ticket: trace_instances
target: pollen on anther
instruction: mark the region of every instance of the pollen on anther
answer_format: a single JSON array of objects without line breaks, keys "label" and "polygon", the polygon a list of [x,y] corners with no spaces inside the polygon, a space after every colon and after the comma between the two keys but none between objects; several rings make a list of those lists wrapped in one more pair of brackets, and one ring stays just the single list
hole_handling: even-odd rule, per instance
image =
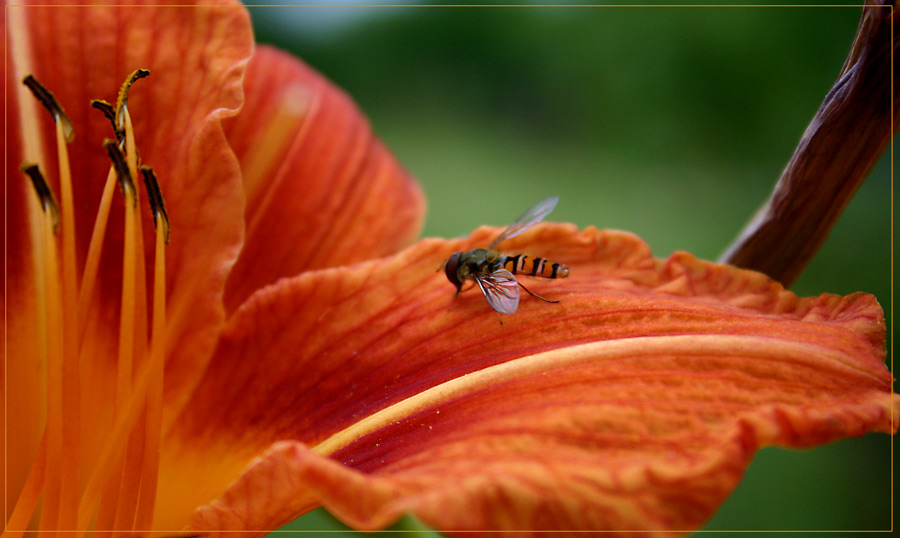
[{"label": "pollen on anther", "polygon": [[124,134],[117,128],[115,107],[107,101],[99,99],[95,99],[91,101],[91,106],[104,114],[111,123],[117,138],[121,142],[124,136]]},{"label": "pollen on anther", "polygon": [[[123,194],[123,196],[128,196],[128,193],[136,194],[136,190],[125,157],[116,141],[109,139],[105,139],[103,144],[115,168]],[[133,204],[137,201],[136,196],[132,196]]]},{"label": "pollen on anther", "polygon": [[169,235],[170,231],[168,218],[165,204],[157,178],[151,167],[141,165],[140,170],[143,176],[148,195],[148,199],[150,204],[155,226],[164,226],[163,230],[164,234],[165,243],[169,244]]},{"label": "pollen on anther", "polygon": [[130,89],[134,82],[150,75],[149,69],[137,69],[131,73],[123,84],[118,94],[115,107],[116,115],[116,119],[115,123],[117,131],[125,129],[125,119],[124,115],[127,108],[127,100]]}]

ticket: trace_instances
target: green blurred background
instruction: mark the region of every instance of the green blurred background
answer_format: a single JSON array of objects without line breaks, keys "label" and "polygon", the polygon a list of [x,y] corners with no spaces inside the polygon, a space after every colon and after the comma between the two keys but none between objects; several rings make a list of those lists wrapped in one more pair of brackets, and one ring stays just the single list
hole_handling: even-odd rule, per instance
[{"label": "green blurred background", "polygon": [[[858,25],[860,7],[292,7],[251,7],[258,40],[289,49],[329,77],[357,100],[379,135],[423,186],[430,205],[423,235],[462,236],[480,224],[506,225],[537,200],[556,193],[562,199],[549,220],[633,231],[646,240],[658,258],[681,249],[714,260],[767,197],[806,126],[837,76]],[[891,438],[880,433],[800,452],[767,447],[758,454],[740,486],[706,526],[705,530],[881,530],[891,528]],[[887,154],[851,203],[813,263],[793,288],[800,295],[869,291],[879,296],[891,327],[891,169]],[[286,529],[340,529],[326,513],[308,514]]]}]

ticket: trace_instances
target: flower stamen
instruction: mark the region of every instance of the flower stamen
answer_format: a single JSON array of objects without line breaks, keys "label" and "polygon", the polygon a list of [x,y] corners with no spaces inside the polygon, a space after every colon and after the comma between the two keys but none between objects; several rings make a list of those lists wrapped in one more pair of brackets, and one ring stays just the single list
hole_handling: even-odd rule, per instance
[{"label": "flower stamen", "polygon": [[[77,307],[77,295],[78,283],[76,267],[74,200],[69,157],[67,147],[74,139],[74,127],[62,107],[50,91],[30,74],[23,78],[23,83],[43,105],[54,119],[57,143],[58,169],[62,208],[56,210],[54,234],[61,226],[62,242],[61,246],[62,262],[61,270],[62,280],[60,284],[57,269],[47,268],[47,276],[55,282],[53,288],[47,288],[48,298],[59,296],[62,302],[58,325],[49,318],[62,339],[62,351],[58,365],[60,369],[59,392],[60,447],[66,447],[57,454],[55,439],[51,446],[51,465],[56,466],[54,458],[59,457],[61,474],[51,476],[59,476],[59,510],[57,528],[70,530],[76,523],[75,503],[79,490],[78,471],[79,465],[80,395],[78,358]],[[44,511],[41,518],[48,521],[55,516]],[[48,404],[55,402],[57,395],[52,400],[48,396]],[[51,407],[48,411],[48,417],[54,415]],[[46,193],[50,192],[45,182]],[[37,173],[37,166],[32,169]]]},{"label": "flower stamen", "polygon": [[[142,246],[139,240],[140,224],[137,199],[138,195],[126,158],[115,140],[105,140],[104,145],[115,168],[125,203],[123,270],[116,387],[115,392],[115,407],[120,413],[131,394],[134,366],[143,356],[146,328],[141,330],[141,322],[147,318],[141,315],[142,309],[143,279]],[[140,476],[135,476],[135,468],[139,472],[142,458],[144,441],[142,427],[132,429],[125,452],[106,484],[97,523],[99,529],[131,529],[139,491],[122,485],[137,484]]]},{"label": "flower stamen", "polygon": [[48,110],[55,121],[62,124],[66,142],[71,144],[74,139],[74,126],[53,94],[30,74],[23,78],[23,84],[30,89],[39,102]]},{"label": "flower stamen", "polygon": [[[115,107],[104,101],[92,100],[92,106],[103,112],[112,123],[116,140],[104,140],[104,146],[112,162],[89,248],[80,306],[86,311],[91,302],[91,291],[96,281],[114,181],[118,180],[125,204],[123,263],[116,388],[114,397],[116,412],[111,430],[102,443],[78,507],[78,529],[87,529],[96,510],[95,535],[126,534],[147,530],[152,523],[158,473],[158,456],[161,434],[162,386],[165,351],[165,257],[160,255],[157,245],[157,266],[154,272],[154,320],[152,349],[156,355],[148,355],[147,283],[145,278],[143,238],[137,188],[134,182],[139,162],[132,122],[127,107],[127,94],[133,82],[148,75],[148,70],[137,70],[130,75],[120,90]],[[161,197],[153,179],[154,190],[149,195],[155,222]]]},{"label": "flower stamen", "polygon": [[124,138],[124,150],[130,173],[132,178],[137,177],[138,171],[137,167],[138,159],[134,136],[133,127],[127,105],[129,92],[132,85],[138,80],[146,77],[150,75],[150,71],[146,69],[137,69],[131,73],[122,86],[117,96],[115,108],[115,124],[117,132],[117,137]]},{"label": "flower stamen", "polygon": [[22,163],[21,170],[29,177],[36,192],[41,206],[44,210],[45,214],[49,214],[50,218],[52,234],[58,234],[60,226],[60,218],[58,205],[55,200],[51,191],[37,164],[31,163]]},{"label": "flower stamen", "polygon": [[166,292],[165,247],[169,241],[169,223],[162,194],[155,174],[151,168],[142,166],[140,170],[144,178],[156,230],[153,293],[152,327],[149,362],[148,389],[146,408],[146,435],[145,446],[146,450],[141,477],[140,500],[135,518],[135,532],[150,528],[156,500],[162,425],[163,380],[165,363],[166,333]]},{"label": "flower stamen", "polygon": [[137,69],[128,76],[119,91],[115,107],[116,115],[116,124],[117,130],[125,130],[125,113],[127,109],[127,101],[130,88],[137,80],[144,78],[150,75],[150,71],[146,69]]},{"label": "flower stamen", "polygon": [[40,233],[42,239],[44,300],[39,330],[45,337],[46,346],[43,350],[47,366],[47,422],[45,432],[46,444],[46,476],[59,478],[44,481],[42,509],[40,523],[42,529],[56,529],[61,525],[60,512],[64,498],[62,473],[64,468],[64,438],[63,366],[64,356],[63,309],[56,236],[59,230],[59,210],[46,181],[36,164],[28,163],[20,167],[31,180],[43,209],[43,217]]}]

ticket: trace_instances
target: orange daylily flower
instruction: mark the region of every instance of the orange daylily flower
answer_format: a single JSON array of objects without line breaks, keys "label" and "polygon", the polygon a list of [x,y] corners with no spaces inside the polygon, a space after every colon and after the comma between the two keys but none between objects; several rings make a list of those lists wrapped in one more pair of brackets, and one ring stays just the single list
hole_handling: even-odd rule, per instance
[{"label": "orange daylily flower", "polygon": [[[662,534],[698,528],[733,490],[757,449],[769,445],[805,447],[873,431],[896,432],[900,403],[885,365],[883,312],[871,294],[799,298],[760,273],[698,260],[686,253],[657,261],[642,241],[628,234],[547,223],[505,243],[503,248],[548,257],[571,267],[569,279],[535,283],[533,289],[560,304],[524,298],[518,312],[500,323],[475,290],[453,298],[453,286],[434,268],[454,251],[486,246],[500,230],[486,227],[461,240],[424,239],[404,249],[417,235],[423,210],[422,193],[375,138],[350,99],[300,62],[265,46],[253,51],[249,22],[243,7],[224,1],[196,7],[7,7],[8,16],[7,245],[5,416],[9,536],[26,529],[116,531],[121,535],[163,532],[269,531],[321,504],[352,526],[377,529],[410,512],[439,530],[643,530]],[[172,226],[168,247],[144,203],[138,215],[115,194],[100,252],[90,248],[109,163],[98,141],[111,136],[109,122],[86,103],[112,93],[136,67],[153,73],[130,91],[126,157],[155,167]],[[29,71],[55,93],[76,127],[69,151],[73,194],[66,194],[65,157],[51,159],[55,130],[20,82]],[[18,167],[24,160],[39,164],[61,202],[59,236]],[[91,262],[99,264],[95,285],[86,285]]]}]

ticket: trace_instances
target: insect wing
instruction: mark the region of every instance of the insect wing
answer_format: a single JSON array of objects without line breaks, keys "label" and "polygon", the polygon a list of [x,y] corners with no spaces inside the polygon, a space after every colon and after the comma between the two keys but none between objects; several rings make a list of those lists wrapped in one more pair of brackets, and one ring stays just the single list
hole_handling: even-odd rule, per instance
[{"label": "insect wing", "polygon": [[492,249],[501,242],[506,239],[514,237],[526,231],[540,222],[554,209],[559,200],[558,196],[554,196],[545,199],[539,202],[524,213],[512,224],[497,237],[490,245],[487,249]]},{"label": "insect wing", "polygon": [[476,276],[475,279],[488,303],[496,311],[503,314],[513,314],[517,309],[520,298],[520,292],[518,283],[512,273],[504,269],[499,269],[485,276]]}]

